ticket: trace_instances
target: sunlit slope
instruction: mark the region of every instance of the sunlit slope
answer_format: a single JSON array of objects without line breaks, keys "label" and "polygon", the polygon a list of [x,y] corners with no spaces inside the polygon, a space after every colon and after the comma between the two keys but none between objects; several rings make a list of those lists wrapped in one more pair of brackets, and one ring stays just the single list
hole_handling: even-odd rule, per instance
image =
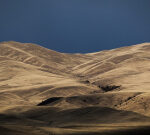
[{"label": "sunlit slope", "polygon": [[95,53],[88,54],[88,55],[93,56],[97,59],[95,59],[87,62],[77,66],[73,68],[74,72],[74,74],[78,74],[87,78],[93,83],[104,85],[107,84],[112,84],[121,85],[123,89],[120,91],[145,92],[149,92],[150,87],[149,83],[150,77],[150,51],[149,53],[150,48],[150,44],[148,43],[143,43],[143,44],[126,47]]},{"label": "sunlit slope", "polygon": [[[33,44],[24,44],[16,42],[4,42],[0,44],[0,81],[0,98],[1,96],[0,103],[2,105],[20,105],[24,104],[26,105],[37,104],[43,100],[55,96],[69,96],[87,94],[96,89],[97,89],[82,83],[78,80],[68,73],[71,67],[72,66],[77,64],[84,60],[90,58],[83,58],[87,56],[82,56],[81,61],[76,59],[82,55],[78,54],[74,55],[69,58],[70,54],[64,54],[53,51]],[[43,66],[45,64],[48,66]]]},{"label": "sunlit slope", "polygon": [[[130,128],[127,126],[139,126],[149,125],[150,119],[149,120],[150,112],[150,72],[150,61],[149,63],[150,55],[150,43],[145,43],[128,47],[124,47],[116,49],[102,51],[94,53],[82,54],[73,54],[61,53],[44,48],[38,45],[26,43],[10,42],[4,42],[0,43],[0,111],[1,119],[3,124],[0,128],[4,132],[20,134],[18,133],[26,134],[28,129],[34,129],[32,134],[47,134],[54,131],[58,133],[64,131],[64,133],[81,132],[81,127],[83,132],[87,132],[87,126],[89,126],[89,132],[93,132],[95,130],[99,132],[105,130],[99,125],[106,124],[107,131],[111,129],[110,125],[123,124],[123,128]],[[120,130],[118,127],[114,126],[116,130]],[[75,129],[76,125],[79,129]],[[57,128],[53,129],[49,127]]]},{"label": "sunlit slope", "polygon": [[74,66],[79,64],[91,58],[91,56],[86,56],[79,54],[75,54],[73,55],[61,53],[36,45],[37,44],[23,43],[16,42],[10,41],[12,42],[1,42],[0,45],[0,56],[2,56],[13,59],[13,60],[40,67],[42,69],[46,71],[51,72],[57,74],[63,74],[69,70],[66,69],[69,69]]},{"label": "sunlit slope", "polygon": [[[16,95],[19,100],[23,101],[31,99],[31,102],[39,103],[42,99],[44,99],[55,96],[71,96],[75,95],[86,94],[94,90],[91,87],[81,83],[76,80],[75,79],[64,76],[59,75],[50,73],[48,72],[41,71],[38,67],[23,63],[17,61],[7,60],[1,60],[0,63],[1,65],[0,70],[1,74],[0,79],[0,94],[2,101],[0,104],[4,104],[4,102],[9,105],[13,103],[16,99],[17,98],[12,98],[13,101],[9,102],[9,100],[11,100],[11,96],[16,97]],[[7,96],[9,99],[6,99],[6,94]]]}]

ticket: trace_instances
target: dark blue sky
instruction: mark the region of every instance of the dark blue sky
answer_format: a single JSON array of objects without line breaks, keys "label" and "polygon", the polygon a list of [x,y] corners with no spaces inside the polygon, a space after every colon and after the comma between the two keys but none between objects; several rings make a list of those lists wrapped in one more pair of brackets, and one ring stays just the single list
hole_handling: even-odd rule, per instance
[{"label": "dark blue sky", "polygon": [[145,42],[150,42],[150,0],[0,0],[0,41],[10,41],[10,40],[22,42],[27,42],[36,43],[48,48],[62,52],[83,52],[81,53],[100,51],[100,50],[109,49]]}]

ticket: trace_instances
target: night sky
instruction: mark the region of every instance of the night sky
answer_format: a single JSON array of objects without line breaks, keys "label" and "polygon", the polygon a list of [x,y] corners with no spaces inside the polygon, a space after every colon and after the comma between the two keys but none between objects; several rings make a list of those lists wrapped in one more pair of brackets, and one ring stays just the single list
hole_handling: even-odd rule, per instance
[{"label": "night sky", "polygon": [[102,50],[115,48],[146,42],[150,42],[150,0],[0,0],[0,41],[12,41],[36,43],[45,47],[51,49],[62,52],[73,53],[79,52],[81,53],[94,52]]}]

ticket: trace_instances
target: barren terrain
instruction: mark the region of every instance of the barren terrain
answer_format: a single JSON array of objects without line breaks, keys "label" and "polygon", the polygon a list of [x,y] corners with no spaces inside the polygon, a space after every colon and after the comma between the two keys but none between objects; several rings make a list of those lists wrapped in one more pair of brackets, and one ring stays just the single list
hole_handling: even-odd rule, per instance
[{"label": "barren terrain", "polygon": [[150,134],[150,54],[150,43],[146,43],[125,47],[110,50],[106,50],[98,52],[85,54],[72,54],[62,53],[47,49],[35,44],[15,42],[12,41],[8,42],[1,42],[0,45],[0,134],[5,135],[85,135],[112,135],[116,134],[121,135],[127,135],[132,134],[137,135]]}]

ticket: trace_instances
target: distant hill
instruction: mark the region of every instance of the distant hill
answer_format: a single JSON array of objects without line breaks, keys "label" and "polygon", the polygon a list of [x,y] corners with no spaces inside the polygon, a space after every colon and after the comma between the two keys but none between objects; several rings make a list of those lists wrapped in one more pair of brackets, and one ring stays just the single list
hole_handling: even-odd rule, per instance
[{"label": "distant hill", "polygon": [[106,130],[109,131],[123,132],[127,130],[150,126],[150,55],[150,43],[145,43],[116,49],[84,54],[74,54],[62,53],[47,49],[38,45],[29,43],[22,43],[11,41],[9,42],[1,42],[0,45],[0,126],[1,124],[0,131],[5,134],[19,135],[30,134],[44,135],[51,134],[80,134],[105,133]]}]

